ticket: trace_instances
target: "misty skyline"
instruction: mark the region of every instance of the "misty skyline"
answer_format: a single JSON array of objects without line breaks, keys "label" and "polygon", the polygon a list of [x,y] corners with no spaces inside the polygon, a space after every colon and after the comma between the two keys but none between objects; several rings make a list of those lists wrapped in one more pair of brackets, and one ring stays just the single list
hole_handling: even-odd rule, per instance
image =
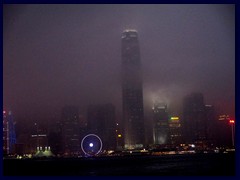
[{"label": "misty skyline", "polygon": [[234,116],[235,112],[235,6],[226,4],[188,5],[169,5],[165,4],[149,5],[85,5],[81,4],[73,5],[58,4],[50,5],[32,5],[22,4],[20,5],[3,5],[3,107],[12,110],[15,117],[36,120],[48,119],[60,115],[61,108],[66,105],[77,105],[84,114],[89,104],[98,104],[111,103],[115,105],[117,114],[121,116],[122,108],[121,79],[121,35],[124,29],[136,29],[138,33],[143,74],[143,94],[145,111],[150,112],[154,101],[158,99],[167,104],[174,114],[182,113],[182,101],[185,95],[195,92],[201,92],[204,96],[205,103],[213,105],[222,112]]}]

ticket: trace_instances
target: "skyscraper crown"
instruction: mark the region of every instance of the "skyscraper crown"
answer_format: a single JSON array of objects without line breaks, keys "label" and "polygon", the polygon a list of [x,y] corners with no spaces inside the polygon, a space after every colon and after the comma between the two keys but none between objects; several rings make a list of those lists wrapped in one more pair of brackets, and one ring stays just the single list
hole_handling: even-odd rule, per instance
[{"label": "skyscraper crown", "polygon": [[125,33],[133,32],[137,33],[137,30],[133,29],[127,29],[122,32]]},{"label": "skyscraper crown", "polygon": [[122,34],[122,38],[126,38],[129,37],[134,38],[132,37],[137,37],[138,34],[136,30],[132,29],[128,29],[124,30]]}]

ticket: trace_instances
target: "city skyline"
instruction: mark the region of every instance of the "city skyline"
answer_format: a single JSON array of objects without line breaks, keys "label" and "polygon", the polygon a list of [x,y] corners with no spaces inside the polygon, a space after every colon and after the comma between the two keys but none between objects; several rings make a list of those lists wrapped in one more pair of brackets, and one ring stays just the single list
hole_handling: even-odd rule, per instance
[{"label": "city skyline", "polygon": [[193,92],[200,92],[204,95],[206,104],[211,104],[221,111],[235,117],[235,32],[234,5],[75,5],[4,5],[3,44],[3,107],[13,112],[16,120],[20,122],[27,120],[49,120],[56,116],[60,117],[60,109],[66,105],[77,105],[82,113],[86,112],[88,105],[93,104],[112,103],[116,108],[118,121],[121,121],[122,110],[121,101],[121,34],[124,29],[132,28],[138,30],[143,72],[143,88],[144,108],[146,115],[150,112],[155,100],[159,100],[168,105],[175,114],[182,112],[182,101],[184,96]]}]

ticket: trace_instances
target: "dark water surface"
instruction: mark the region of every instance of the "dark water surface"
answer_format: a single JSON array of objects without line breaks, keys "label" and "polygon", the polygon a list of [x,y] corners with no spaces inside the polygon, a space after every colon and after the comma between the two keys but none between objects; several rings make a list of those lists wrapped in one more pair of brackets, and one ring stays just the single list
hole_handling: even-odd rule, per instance
[{"label": "dark water surface", "polygon": [[207,175],[220,176],[224,175],[231,176],[235,175],[235,154],[187,154],[183,155],[174,155],[152,156],[106,157],[67,159],[20,159],[22,160],[14,159],[3,159],[3,175],[7,176],[18,175],[51,176],[63,176],[61,175],[72,176],[122,176],[120,175],[135,176],[159,176],[163,175],[172,176],[185,175],[183,176],[194,175]]}]

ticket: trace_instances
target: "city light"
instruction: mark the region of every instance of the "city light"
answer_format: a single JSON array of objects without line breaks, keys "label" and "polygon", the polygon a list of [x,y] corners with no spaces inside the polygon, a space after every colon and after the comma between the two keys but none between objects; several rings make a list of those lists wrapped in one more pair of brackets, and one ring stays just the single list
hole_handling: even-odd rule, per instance
[{"label": "city light", "polygon": [[[133,4],[116,5],[112,4],[44,5],[27,5],[10,4],[3,7],[5,13],[3,17],[4,40],[3,105],[3,176],[46,176],[147,176],[233,176],[237,174],[235,159],[237,144],[236,124],[234,64],[235,12],[236,4],[230,3],[225,5],[213,4],[204,4],[200,6],[189,4],[184,5],[156,4],[149,5]],[[137,25],[144,26],[144,30]]]},{"label": "city light", "polygon": [[171,120],[179,120],[179,117],[171,117]]},{"label": "city light", "polygon": [[234,124],[236,122],[234,120],[230,120],[229,123]]},{"label": "city light", "polygon": [[228,120],[229,119],[229,115],[220,115],[218,120],[222,121],[223,120]]},{"label": "city light", "polygon": [[[94,156],[100,153],[102,149],[102,141],[99,136],[98,136],[94,134],[90,134],[86,135],[82,140],[81,143],[81,148],[84,154],[88,156]],[[97,148],[92,148],[94,145],[91,141],[91,143],[89,143],[88,144],[89,140],[94,141],[95,144],[97,144],[95,147]],[[91,150],[90,151],[88,147],[91,147]],[[86,141],[88,143],[87,144],[85,143]]]},{"label": "city light", "polygon": [[235,124],[234,126],[235,122],[234,120],[229,120],[230,125],[231,124],[232,138],[232,145],[234,148],[235,143],[234,140],[235,128]]},{"label": "city light", "polygon": [[195,145],[194,144],[190,144],[190,147],[195,148]]}]

